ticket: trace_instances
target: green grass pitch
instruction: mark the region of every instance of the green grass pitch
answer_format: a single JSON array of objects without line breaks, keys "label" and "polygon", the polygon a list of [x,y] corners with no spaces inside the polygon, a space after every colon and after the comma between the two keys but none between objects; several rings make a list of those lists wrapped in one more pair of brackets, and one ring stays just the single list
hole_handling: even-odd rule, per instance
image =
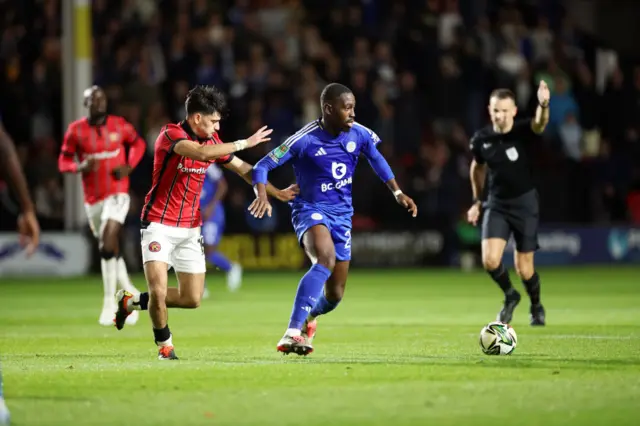
[{"label": "green grass pitch", "polygon": [[[533,329],[528,324],[528,300],[524,297],[512,324],[520,337],[515,353],[507,357],[483,356],[478,344],[478,333],[484,324],[493,320],[501,304],[501,294],[485,274],[453,271],[353,271],[343,303],[334,313],[320,319],[314,354],[304,357],[278,355],[274,347],[285,329],[298,280],[302,273],[246,274],[244,287],[236,295],[225,292],[222,273],[209,273],[213,295],[197,310],[171,310],[169,321],[180,362],[158,362],[148,317],[143,315],[138,325],[119,331],[98,326],[102,287],[99,276],[73,280],[1,280],[0,285],[0,353],[5,383],[5,395],[16,425],[306,425],[518,425],[637,425],[640,418],[640,268],[541,269],[543,300],[547,309],[548,327]],[[136,285],[143,286],[143,277],[135,276]]]}]

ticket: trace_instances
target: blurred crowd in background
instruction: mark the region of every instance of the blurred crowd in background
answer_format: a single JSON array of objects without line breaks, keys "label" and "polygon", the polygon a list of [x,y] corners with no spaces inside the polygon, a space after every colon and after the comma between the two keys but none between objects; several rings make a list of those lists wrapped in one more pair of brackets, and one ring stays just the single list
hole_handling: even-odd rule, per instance
[{"label": "blurred crowd in background", "polygon": [[[319,95],[325,83],[337,81],[348,85],[357,96],[356,120],[375,130],[383,141],[379,148],[391,163],[403,188],[415,199],[420,209],[420,224],[458,222],[470,204],[468,140],[474,131],[487,124],[487,94],[496,87],[509,87],[515,92],[520,116],[531,114],[536,104],[536,84],[543,78],[552,90],[551,121],[542,141],[532,148],[542,204],[542,221],[558,223],[607,223],[632,221],[633,193],[640,188],[640,67],[625,67],[612,71],[603,90],[595,89],[594,54],[598,42],[577,30],[563,10],[561,1],[434,0],[93,0],[93,73],[95,82],[107,90],[110,112],[126,117],[148,143],[147,155],[132,176],[131,223],[135,224],[151,179],[153,145],[162,125],[184,119],[183,98],[194,84],[219,85],[228,95],[230,114],[222,123],[221,137],[228,141],[248,136],[265,124],[275,129],[271,145],[243,152],[240,157],[253,163],[297,129],[320,115]],[[5,126],[16,141],[45,227],[63,227],[64,193],[56,162],[65,125],[62,120],[61,0],[0,1],[0,18],[3,30],[0,42],[0,111]],[[355,228],[402,228],[407,222],[405,213],[395,205],[392,197],[363,160],[354,181]],[[254,196],[250,187],[236,177],[228,177],[228,230],[289,230],[288,207],[274,203],[277,212],[271,222],[251,222],[245,208]],[[273,173],[272,181],[281,187],[292,182],[292,169],[286,166]]]}]

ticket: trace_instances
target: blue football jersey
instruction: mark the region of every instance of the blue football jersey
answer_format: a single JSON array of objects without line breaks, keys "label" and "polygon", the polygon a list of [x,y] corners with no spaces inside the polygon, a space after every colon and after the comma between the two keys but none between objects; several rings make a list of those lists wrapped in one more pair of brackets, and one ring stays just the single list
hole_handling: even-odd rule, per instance
[{"label": "blue football jersey", "polygon": [[[313,204],[336,214],[353,214],[352,185],[354,172],[361,154],[370,160],[381,157],[377,149],[380,139],[373,131],[356,122],[348,132],[341,132],[336,138],[324,130],[319,119],[306,125],[256,164],[254,172],[254,182],[266,181],[266,172],[287,162],[292,163],[300,193],[291,204],[294,209],[301,204]],[[394,178],[391,173],[386,178]]]},{"label": "blue football jersey", "polygon": [[221,169],[215,164],[211,164],[208,168],[205,175],[205,179],[203,183],[200,199],[200,205],[202,209],[209,204],[214,197],[218,188],[220,180],[223,178],[223,173]]}]

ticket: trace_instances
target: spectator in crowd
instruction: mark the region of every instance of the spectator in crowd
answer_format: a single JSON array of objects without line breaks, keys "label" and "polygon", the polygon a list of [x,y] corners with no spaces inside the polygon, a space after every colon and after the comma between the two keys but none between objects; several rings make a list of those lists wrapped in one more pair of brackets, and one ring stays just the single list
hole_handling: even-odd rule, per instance
[{"label": "spectator in crowd", "polygon": [[[229,141],[267,124],[275,129],[271,144],[248,154],[253,162],[299,127],[319,116],[318,90],[331,80],[348,84],[358,97],[357,119],[383,137],[380,147],[391,162],[399,165],[398,177],[423,207],[424,227],[431,217],[456,216],[467,203],[465,166],[468,161],[466,133],[486,122],[486,95],[498,85],[515,90],[520,116],[530,114],[535,103],[534,87],[543,78],[552,90],[551,121],[544,143],[534,149],[534,160],[543,166],[565,161],[575,165],[540,178],[539,188],[543,198],[561,199],[559,179],[595,183],[579,208],[587,212],[585,220],[625,220],[625,193],[637,187],[640,176],[640,70],[615,69],[603,94],[595,90],[595,65],[584,52],[594,48],[562,13],[561,2],[544,2],[538,9],[528,1],[396,0],[351,1],[263,0],[124,0],[118,1],[96,0],[92,2],[93,78],[106,88],[114,112],[124,115],[148,141],[147,156],[131,178],[134,202],[147,192],[151,175],[151,158],[154,140],[164,122],[182,120],[184,96],[193,84],[214,84],[226,90],[231,114],[223,121],[221,135]],[[0,3],[4,31],[0,40],[0,114],[23,154],[40,215],[58,219],[46,224],[59,228],[64,192],[61,177],[46,171],[61,142],[62,112],[61,0],[26,0]],[[403,226],[404,219],[373,204],[379,193],[374,177],[364,173],[357,183],[357,209],[367,227]],[[228,200],[230,211],[238,210],[229,223],[230,231],[247,225],[242,211],[252,191],[233,177]],[[542,217],[571,223],[578,209],[542,202]],[[273,174],[274,184],[283,185],[293,178],[291,171],[283,167]],[[275,216],[278,227],[289,229],[286,213]],[[131,216],[139,215],[133,202]],[[48,142],[54,149],[41,149]]]}]

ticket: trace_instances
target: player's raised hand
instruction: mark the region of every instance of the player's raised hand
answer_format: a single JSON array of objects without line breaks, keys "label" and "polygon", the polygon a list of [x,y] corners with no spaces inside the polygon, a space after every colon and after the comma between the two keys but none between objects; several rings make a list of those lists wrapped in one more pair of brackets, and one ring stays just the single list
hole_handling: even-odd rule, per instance
[{"label": "player's raised hand", "polygon": [[550,91],[546,82],[542,80],[541,80],[539,84],[538,90],[537,93],[538,101],[541,106],[548,106],[550,99]]},{"label": "player's raised hand", "polygon": [[247,143],[247,148],[250,148],[265,142],[270,141],[269,135],[273,132],[273,129],[268,129],[268,126],[264,126],[255,133],[247,139],[248,145]]},{"label": "player's raised hand", "polygon": [[277,198],[279,201],[286,202],[293,200],[299,193],[300,191],[298,184],[294,184],[284,189],[279,191]]},{"label": "player's raised hand", "polygon": [[26,248],[27,255],[30,256],[35,252],[39,244],[40,228],[35,213],[32,211],[21,214],[18,218],[18,231],[20,235],[20,244]]},{"label": "player's raised hand", "polygon": [[479,203],[474,203],[467,213],[467,218],[468,222],[476,226],[480,216],[480,212],[481,204]]},{"label": "player's raised hand", "polygon": [[266,194],[261,195],[259,194],[256,198],[251,204],[248,208],[249,212],[256,218],[260,218],[264,217],[265,212],[269,218],[271,217],[272,211],[272,207],[269,202]]},{"label": "player's raised hand", "polygon": [[418,212],[417,206],[416,205],[414,201],[410,197],[403,193],[400,193],[397,197],[396,195],[396,200],[399,204],[407,209],[412,215],[412,217],[416,217]]}]

